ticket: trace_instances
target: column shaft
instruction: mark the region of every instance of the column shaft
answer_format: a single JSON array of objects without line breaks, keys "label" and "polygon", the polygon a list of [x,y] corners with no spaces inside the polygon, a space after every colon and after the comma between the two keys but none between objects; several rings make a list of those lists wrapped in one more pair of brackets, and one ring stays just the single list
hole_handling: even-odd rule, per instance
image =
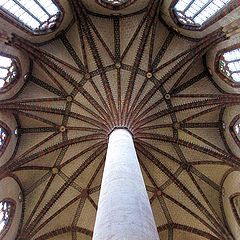
[{"label": "column shaft", "polygon": [[106,159],[101,188],[97,214],[94,232],[93,240],[157,240],[159,239],[151,208],[144,182],[141,172],[136,153],[133,141],[132,136],[127,130],[121,129],[117,129],[110,134]]}]

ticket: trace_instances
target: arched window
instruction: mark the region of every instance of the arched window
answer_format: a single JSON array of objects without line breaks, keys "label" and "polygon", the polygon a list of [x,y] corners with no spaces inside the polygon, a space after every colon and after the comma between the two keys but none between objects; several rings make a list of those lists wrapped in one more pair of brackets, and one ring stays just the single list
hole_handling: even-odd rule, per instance
[{"label": "arched window", "polygon": [[179,23],[184,26],[188,26],[194,28],[200,28],[205,24],[214,16],[224,8],[228,3],[232,1],[233,0],[178,0],[174,7],[173,6],[173,11]]},{"label": "arched window", "polygon": [[2,127],[0,125],[0,151],[2,149],[6,141],[7,135],[6,130]]},{"label": "arched window", "polygon": [[60,19],[61,13],[59,9],[55,3],[51,0],[0,0],[0,6],[1,10],[12,17],[19,22],[24,26],[36,34],[40,34],[48,32],[53,30],[56,26]]},{"label": "arched window", "polygon": [[219,64],[219,68],[222,74],[233,82],[240,83],[240,49],[234,49],[234,50],[223,53],[220,57]]},{"label": "arched window", "polygon": [[5,89],[15,81],[18,76],[18,72],[17,63],[15,59],[9,57],[1,56],[0,54],[0,90],[4,90]]},{"label": "arched window", "polygon": [[128,6],[134,2],[136,0],[98,0],[99,3],[103,6],[114,10],[118,10]]},{"label": "arched window", "polygon": [[13,216],[15,211],[15,205],[13,201],[11,200],[4,200],[0,202],[0,235],[1,237],[6,234],[6,233],[9,228],[12,221]]}]

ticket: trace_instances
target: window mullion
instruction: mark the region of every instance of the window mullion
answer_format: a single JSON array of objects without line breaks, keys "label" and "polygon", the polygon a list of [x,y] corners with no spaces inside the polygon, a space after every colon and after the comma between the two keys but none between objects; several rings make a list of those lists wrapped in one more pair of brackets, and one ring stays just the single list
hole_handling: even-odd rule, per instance
[{"label": "window mullion", "polygon": [[41,24],[42,22],[35,16],[26,8],[20,3],[19,4],[18,0],[13,0],[14,2],[26,12],[33,18],[38,22]]},{"label": "window mullion", "polygon": [[206,3],[205,4],[202,8],[200,8],[198,12],[197,12],[191,17],[194,19],[196,17],[210,5],[208,4],[211,4],[213,0],[210,0]]},{"label": "window mullion", "polygon": [[34,0],[34,1],[46,14],[46,16],[47,14],[50,18],[51,16],[48,11],[44,8],[38,0]]},{"label": "window mullion", "polygon": [[192,5],[193,3],[194,5],[195,0],[191,0],[185,8],[184,10],[184,14]]}]

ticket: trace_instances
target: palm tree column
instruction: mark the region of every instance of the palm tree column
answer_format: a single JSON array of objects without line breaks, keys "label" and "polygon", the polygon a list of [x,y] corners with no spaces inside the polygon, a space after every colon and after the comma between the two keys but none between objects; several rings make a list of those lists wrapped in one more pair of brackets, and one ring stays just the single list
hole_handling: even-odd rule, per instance
[{"label": "palm tree column", "polygon": [[152,211],[139,164],[136,153],[131,133],[125,129],[116,129],[110,134],[105,165],[102,182],[96,220],[94,230],[93,240],[147,240],[159,240],[158,234]]}]

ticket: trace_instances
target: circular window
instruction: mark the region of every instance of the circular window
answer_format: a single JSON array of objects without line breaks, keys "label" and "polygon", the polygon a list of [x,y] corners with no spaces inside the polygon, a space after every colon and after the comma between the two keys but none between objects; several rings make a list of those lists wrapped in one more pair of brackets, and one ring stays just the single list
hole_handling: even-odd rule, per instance
[{"label": "circular window", "polygon": [[11,199],[5,199],[7,200],[2,200],[0,203],[0,237],[3,237],[7,232],[10,227],[13,217],[15,210],[15,202]]}]

